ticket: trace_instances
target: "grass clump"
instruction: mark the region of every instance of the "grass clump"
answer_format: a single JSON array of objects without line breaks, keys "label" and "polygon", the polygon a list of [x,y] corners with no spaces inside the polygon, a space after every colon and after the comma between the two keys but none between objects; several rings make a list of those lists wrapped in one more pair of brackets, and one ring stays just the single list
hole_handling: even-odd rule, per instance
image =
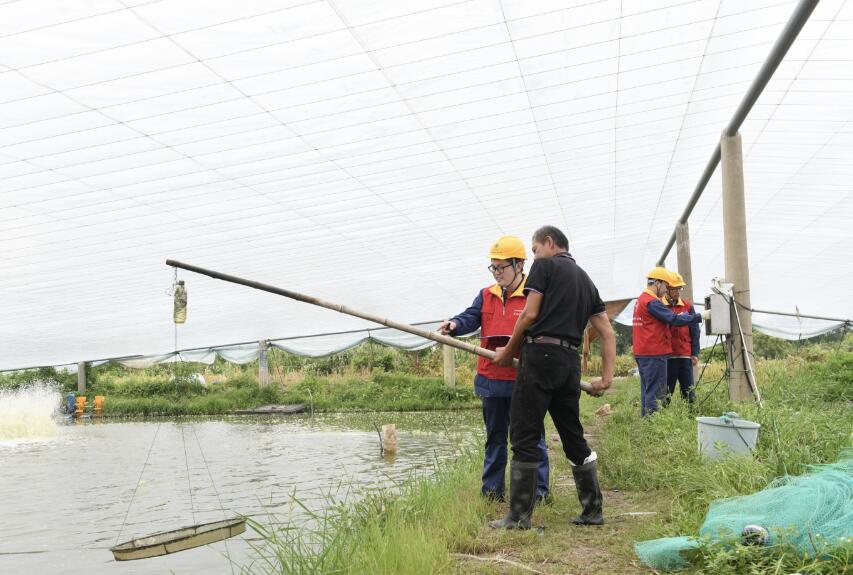
[{"label": "grass clump", "polygon": [[302,508],[309,516],[308,526],[299,528],[270,521],[270,525],[255,521],[249,522],[265,541],[255,548],[260,558],[244,568],[246,572],[291,575],[323,574],[428,575],[449,571],[455,562],[448,549],[475,540],[487,504],[480,497],[477,471],[480,465],[478,457],[465,454],[431,478],[414,478],[393,489],[384,489],[370,493],[356,503],[345,502],[332,505],[321,515]]}]

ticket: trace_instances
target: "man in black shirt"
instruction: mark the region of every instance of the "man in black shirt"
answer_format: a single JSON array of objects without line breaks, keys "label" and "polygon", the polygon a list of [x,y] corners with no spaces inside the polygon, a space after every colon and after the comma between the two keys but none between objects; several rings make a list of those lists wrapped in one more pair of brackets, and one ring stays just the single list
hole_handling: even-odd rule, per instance
[{"label": "man in black shirt", "polygon": [[568,238],[554,226],[545,226],[534,232],[532,248],[535,258],[526,283],[527,302],[506,347],[498,348],[494,361],[499,365],[509,365],[521,346],[521,358],[512,398],[510,421],[510,436],[513,453],[511,466],[510,509],[505,518],[489,523],[494,528],[512,528],[529,529],[535,498],[536,474],[539,463],[538,441],[544,430],[544,413],[550,413],[561,439],[564,451],[571,464],[582,512],[573,522],[580,525],[603,524],[602,495],[598,483],[596,465],[597,455],[587,444],[579,418],[580,360],[577,350],[588,320],[601,336],[602,378],[591,383],[593,394],[599,395],[612,384],[615,356],[615,337],[597,288],[568,252]]}]

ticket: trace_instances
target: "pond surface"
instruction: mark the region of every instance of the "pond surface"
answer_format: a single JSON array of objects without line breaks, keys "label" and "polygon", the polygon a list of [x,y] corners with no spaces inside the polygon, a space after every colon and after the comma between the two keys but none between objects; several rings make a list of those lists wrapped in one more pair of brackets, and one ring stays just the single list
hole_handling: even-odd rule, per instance
[{"label": "pond surface", "polygon": [[[363,490],[387,486],[410,477],[431,474],[436,467],[478,441],[482,422],[477,411],[415,414],[362,414],[245,418],[126,421],[106,421],[59,425],[58,434],[48,439],[0,440],[0,573],[129,574],[170,573],[237,573],[253,559],[252,531],[224,542],[166,556],[127,562],[115,562],[108,548],[121,541],[197,523],[213,521],[238,514],[252,516],[263,522],[291,522],[296,525],[307,520],[305,512],[292,502],[294,496],[311,510],[321,511],[331,499],[350,500]],[[374,426],[395,422],[398,432],[399,452],[394,458],[380,455],[378,434]]]}]

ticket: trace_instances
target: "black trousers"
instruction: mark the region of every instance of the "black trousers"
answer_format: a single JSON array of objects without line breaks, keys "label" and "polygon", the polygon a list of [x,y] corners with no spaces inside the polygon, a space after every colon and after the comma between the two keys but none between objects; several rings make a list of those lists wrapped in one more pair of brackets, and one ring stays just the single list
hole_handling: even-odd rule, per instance
[{"label": "black trousers", "polygon": [[539,463],[541,455],[537,446],[544,431],[544,418],[546,413],[550,413],[559,434],[567,459],[579,466],[591,453],[583,434],[583,429],[579,419],[580,375],[580,359],[577,351],[554,344],[525,343],[522,348],[519,368],[513,390],[510,417],[510,435],[514,462]]}]

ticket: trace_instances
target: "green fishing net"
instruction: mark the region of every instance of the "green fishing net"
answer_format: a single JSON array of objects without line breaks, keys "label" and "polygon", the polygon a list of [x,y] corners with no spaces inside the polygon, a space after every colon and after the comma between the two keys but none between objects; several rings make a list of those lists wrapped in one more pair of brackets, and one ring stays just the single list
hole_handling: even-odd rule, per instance
[{"label": "green fishing net", "polygon": [[692,550],[698,548],[700,538],[713,543],[764,545],[789,544],[805,555],[819,555],[832,546],[853,542],[853,449],[842,450],[837,463],[810,466],[806,474],[799,476],[787,476],[776,480],[757,493],[720,500],[712,503],[697,537],[671,537],[636,543],[635,548],[638,557],[650,567],[661,570],[672,570],[686,566]]}]

